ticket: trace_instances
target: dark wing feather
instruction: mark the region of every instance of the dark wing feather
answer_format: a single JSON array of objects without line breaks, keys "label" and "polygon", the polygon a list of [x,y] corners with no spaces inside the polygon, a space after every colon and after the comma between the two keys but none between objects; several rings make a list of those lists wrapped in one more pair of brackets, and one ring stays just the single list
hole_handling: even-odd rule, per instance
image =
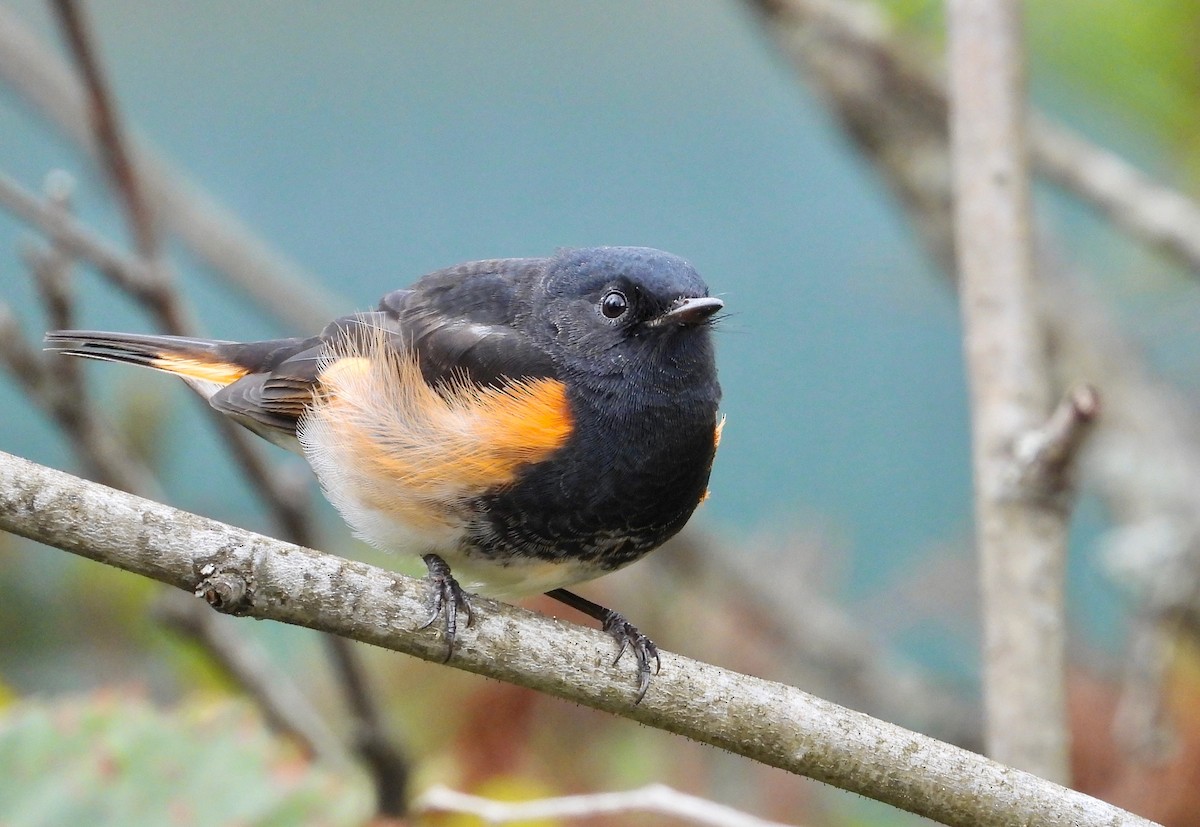
[{"label": "dark wing feather", "polygon": [[223,345],[223,358],[256,369],[211,396],[211,405],[262,436],[290,447],[298,423],[316,388],[322,361],[330,349],[351,340],[376,341],[382,333],[399,352],[415,353],[425,379],[432,385],[464,380],[481,385],[499,386],[519,378],[556,377],[555,365],[546,353],[535,345],[523,327],[529,308],[528,296],[543,259],[517,259],[474,262],[428,274],[410,289],[398,290],[384,296],[376,311],[342,317],[329,324],[318,337]]},{"label": "dark wing feather", "polygon": [[482,385],[498,386],[520,378],[556,378],[556,367],[546,352],[534,344],[524,324],[530,313],[529,296],[546,259],[512,259],[475,262],[431,273],[420,280],[412,289],[395,291],[382,299],[378,309],[397,325],[405,345],[415,351],[426,380],[435,384],[456,378]]}]

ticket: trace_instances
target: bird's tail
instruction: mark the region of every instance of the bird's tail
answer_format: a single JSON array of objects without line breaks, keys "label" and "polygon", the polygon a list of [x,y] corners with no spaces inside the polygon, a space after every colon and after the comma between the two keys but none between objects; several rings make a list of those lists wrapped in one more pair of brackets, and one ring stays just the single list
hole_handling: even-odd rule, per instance
[{"label": "bird's tail", "polygon": [[66,355],[146,367],[179,376],[205,397],[251,372],[248,368],[233,361],[231,352],[236,343],[187,337],[76,330],[62,330],[46,333],[45,350]]}]

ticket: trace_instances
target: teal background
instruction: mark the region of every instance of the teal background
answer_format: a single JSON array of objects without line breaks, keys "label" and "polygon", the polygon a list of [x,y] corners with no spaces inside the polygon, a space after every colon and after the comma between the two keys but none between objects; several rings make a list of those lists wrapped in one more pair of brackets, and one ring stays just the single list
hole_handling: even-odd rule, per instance
[{"label": "teal background", "polygon": [[[266,3],[109,0],[89,5],[121,107],[131,123],[267,239],[317,274],[344,301],[329,314],[372,305],[378,296],[432,269],[472,258],[542,255],[561,245],[628,244],[665,248],[692,260],[731,312],[719,331],[719,360],[728,420],[708,502],[696,521],[726,537],[729,555],[750,555],[747,536],[819,535],[829,549],[822,576],[867,625],[908,652],[958,677],[974,675],[976,640],[973,625],[937,626],[938,577],[956,577],[945,599],[971,618],[968,428],[957,310],[943,278],[923,256],[897,206],[744,8],[734,2]],[[178,382],[103,365],[88,369],[117,414],[133,399],[160,399],[168,422],[161,460],[170,499],[187,508],[262,529],[266,520],[215,444]],[[1102,273],[1104,290],[1126,297],[1125,314],[1166,368],[1188,377],[1194,359],[1163,322],[1195,307],[1195,290],[1171,283],[1169,269],[1103,234],[1081,210],[1044,197],[1040,206]],[[0,89],[0,166],[35,189],[49,169],[63,168],[80,177],[79,212],[86,221],[119,240],[125,231],[87,162],[18,102]],[[1116,650],[1120,643],[1121,599],[1096,568],[1092,545],[1103,514],[1085,502],[1071,568],[1072,631],[1085,645]],[[285,333],[181,254],[180,281],[209,335],[243,340]],[[51,428],[10,385],[0,383],[0,448],[61,467],[73,464]],[[0,215],[0,293],[35,336],[42,325],[17,250],[29,231]],[[89,273],[80,278],[84,327],[143,330],[149,323]],[[1090,128],[1116,131],[1049,78],[1039,79],[1038,95]],[[51,42],[59,41],[41,3],[7,2]],[[1141,291],[1115,279],[1135,260],[1167,293]],[[931,602],[927,616],[907,616],[913,602]]]}]

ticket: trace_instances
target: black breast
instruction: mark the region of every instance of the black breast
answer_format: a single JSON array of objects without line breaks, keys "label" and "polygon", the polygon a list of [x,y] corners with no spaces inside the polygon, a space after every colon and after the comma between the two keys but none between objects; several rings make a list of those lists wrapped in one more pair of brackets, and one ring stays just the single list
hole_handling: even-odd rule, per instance
[{"label": "black breast", "polygon": [[567,443],[548,460],[524,469],[513,484],[477,499],[470,505],[475,514],[471,535],[471,552],[500,560],[511,556],[589,561],[601,568],[615,569],[633,561],[666,541],[682,528],[705,494],[715,451],[715,431],[719,391],[713,381],[712,387],[693,388],[675,396],[635,405],[622,396],[589,394],[586,398],[571,398],[576,429]]}]

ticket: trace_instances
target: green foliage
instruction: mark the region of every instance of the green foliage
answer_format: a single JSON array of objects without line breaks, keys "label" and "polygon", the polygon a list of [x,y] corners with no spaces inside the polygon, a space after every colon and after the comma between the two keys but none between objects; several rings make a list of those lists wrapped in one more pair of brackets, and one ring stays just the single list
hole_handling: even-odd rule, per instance
[{"label": "green foliage", "polygon": [[144,701],[109,695],[49,702],[20,701],[0,710],[0,824],[10,827],[41,825],[238,825],[363,824],[371,812],[371,792],[362,778],[313,767],[293,746],[271,734],[245,705],[224,700],[210,703],[193,702],[171,711],[158,710]]},{"label": "green foliage", "polygon": [[[1200,5],[1193,0],[1105,0],[1030,0],[1025,5],[1028,44],[1034,84],[1049,83],[1082,95],[1089,104],[1106,110],[1132,128],[1170,146],[1186,161],[1200,156],[1200,70]],[[943,35],[943,3],[932,0],[877,0],[900,29],[924,39],[940,41]]]},{"label": "green foliage", "polygon": [[1152,4],[1135,0],[1111,0],[1100,4],[1091,0],[1044,0],[1029,4],[1030,23],[1029,40],[1035,59],[1135,126],[1151,130],[1156,137],[1189,154],[1196,151],[1200,117],[1200,85],[1196,70],[1200,67],[1195,46],[1200,30],[1200,7],[1192,0],[1155,0]]}]

